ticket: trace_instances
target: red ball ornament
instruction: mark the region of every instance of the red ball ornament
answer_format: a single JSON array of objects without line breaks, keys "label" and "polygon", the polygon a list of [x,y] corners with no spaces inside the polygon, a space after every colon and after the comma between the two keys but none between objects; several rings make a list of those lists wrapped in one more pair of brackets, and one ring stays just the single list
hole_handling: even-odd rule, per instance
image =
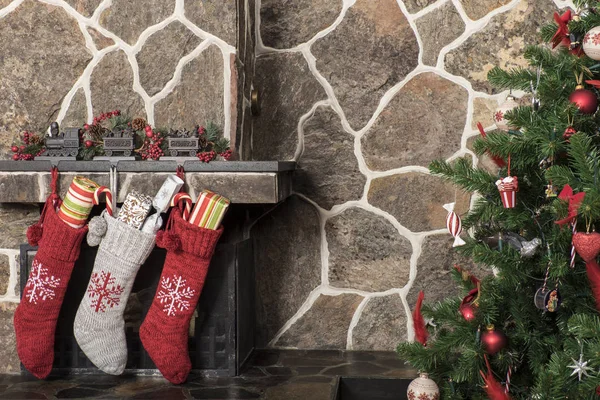
[{"label": "red ball ornament", "polygon": [[567,127],[563,135],[563,138],[568,142],[573,135],[577,133],[576,128],[575,130],[572,126],[568,126],[570,127]]},{"label": "red ball ornament", "polygon": [[16,146],[12,146],[11,149],[11,150],[13,153],[17,153],[19,150],[20,149]]},{"label": "red ball ornament", "polygon": [[459,310],[464,319],[469,322],[475,319],[476,315],[475,314],[476,307],[472,304],[465,304],[460,306]]},{"label": "red ball ornament", "polygon": [[153,132],[151,130],[147,130],[146,133],[146,137],[151,138],[153,136]]},{"label": "red ball ornament", "polygon": [[581,113],[586,114],[591,114],[595,113],[598,107],[598,99],[594,92],[586,89],[581,85],[578,85],[573,93],[569,97],[569,101],[575,104],[578,108]]},{"label": "red ball ornament", "polygon": [[14,154],[12,158],[16,161],[20,159],[20,158],[18,154]]},{"label": "red ball ornament", "polygon": [[484,349],[487,354],[494,355],[500,351],[506,346],[507,342],[507,338],[501,331],[497,331],[493,325],[488,325],[486,332],[482,333],[481,337],[481,341]]},{"label": "red ball ornament", "polygon": [[24,145],[22,145],[18,148],[22,151],[24,151],[26,148],[26,146]]},{"label": "red ball ornament", "polygon": [[93,142],[91,140],[87,140],[86,142],[85,140],[85,144],[86,148],[89,148],[93,146]]}]

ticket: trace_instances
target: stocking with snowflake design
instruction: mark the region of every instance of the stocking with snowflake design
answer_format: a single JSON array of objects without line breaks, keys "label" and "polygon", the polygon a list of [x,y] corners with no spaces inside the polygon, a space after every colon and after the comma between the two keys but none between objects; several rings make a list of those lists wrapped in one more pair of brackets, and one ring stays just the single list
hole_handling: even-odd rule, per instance
[{"label": "stocking with snowflake design", "polygon": [[167,231],[159,232],[156,245],[167,249],[167,255],[155,297],[147,315],[140,328],[140,337],[144,347],[164,377],[173,383],[179,384],[185,381],[191,369],[191,364],[188,353],[188,331],[191,317],[195,309],[204,284],[210,262],[217,243],[223,231],[222,227],[217,230],[205,229],[193,225],[183,219],[180,210],[174,209],[171,214]]},{"label": "stocking with snowflake design", "polygon": [[85,294],[79,306],[74,323],[74,334],[77,342],[90,361],[102,371],[109,374],[118,375],[124,371],[127,360],[127,350],[125,334],[125,325],[123,315],[135,278],[140,267],[148,257],[155,245],[155,235],[144,232],[114,218],[105,211],[100,217],[93,218],[90,222],[89,244],[97,243],[97,235],[102,237],[89,283]]},{"label": "stocking with snowflake design", "polygon": [[53,168],[51,186],[52,194],[48,197],[38,223],[29,228],[27,234],[30,245],[38,247],[20,303],[15,311],[14,320],[18,355],[24,367],[39,379],[46,378],[51,371],[54,358],[54,343],[57,320],[74,264],[79,256],[81,242],[87,231],[87,226],[74,228],[66,224],[57,214],[57,209],[62,202],[56,193],[57,171]]}]

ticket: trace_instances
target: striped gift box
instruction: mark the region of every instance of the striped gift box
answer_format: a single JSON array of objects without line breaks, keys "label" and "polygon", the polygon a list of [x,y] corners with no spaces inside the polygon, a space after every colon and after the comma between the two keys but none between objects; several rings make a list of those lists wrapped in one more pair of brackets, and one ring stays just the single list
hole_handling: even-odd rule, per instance
[{"label": "striped gift box", "polygon": [[94,192],[100,186],[93,181],[81,176],[77,176],[73,180],[58,212],[58,216],[66,223],[72,227],[77,228],[81,227],[85,225],[93,206]]},{"label": "striped gift box", "polygon": [[214,230],[218,229],[231,202],[227,198],[210,191],[204,190],[200,195],[190,217],[189,222],[200,227]]}]

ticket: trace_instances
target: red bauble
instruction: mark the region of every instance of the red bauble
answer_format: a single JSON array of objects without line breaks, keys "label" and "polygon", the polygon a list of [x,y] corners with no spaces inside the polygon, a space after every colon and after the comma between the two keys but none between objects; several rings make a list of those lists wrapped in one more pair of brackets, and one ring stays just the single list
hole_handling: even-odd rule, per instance
[{"label": "red bauble", "polygon": [[577,133],[577,132],[572,126],[568,126],[563,135],[563,138],[568,142],[573,135]]},{"label": "red bauble", "polygon": [[594,92],[586,89],[581,85],[578,85],[573,93],[569,97],[569,101],[577,105],[580,112],[584,114],[591,114],[595,113],[598,107],[598,99]]},{"label": "red bauble", "polygon": [[20,158],[18,154],[14,154],[12,158],[16,161],[20,159]]},{"label": "red bauble", "polygon": [[153,132],[151,130],[147,130],[146,133],[146,137],[151,138],[153,136]]},{"label": "red bauble", "polygon": [[24,151],[26,148],[26,146],[24,145],[22,145],[18,148],[22,151]]},{"label": "red bauble", "polygon": [[11,149],[11,150],[13,153],[17,153],[19,150],[20,149],[16,146],[12,146]]},{"label": "red bauble", "polygon": [[86,148],[89,148],[93,146],[93,142],[90,140],[86,140],[85,143]]},{"label": "red bauble", "polygon": [[475,314],[476,310],[476,306],[472,304],[464,304],[459,307],[459,310],[464,319],[469,322],[475,319],[476,315]]},{"label": "red bauble", "polygon": [[507,337],[500,331],[495,330],[494,326],[490,324],[487,328],[486,332],[482,333],[481,337],[481,341],[483,345],[485,352],[491,355],[495,354],[502,350],[507,344]]}]

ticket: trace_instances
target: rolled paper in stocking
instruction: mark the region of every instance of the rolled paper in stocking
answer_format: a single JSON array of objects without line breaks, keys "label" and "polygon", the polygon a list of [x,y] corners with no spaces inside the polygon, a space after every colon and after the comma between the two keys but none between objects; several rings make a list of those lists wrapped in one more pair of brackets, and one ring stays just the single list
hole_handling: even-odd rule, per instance
[{"label": "rolled paper in stocking", "polygon": [[117,219],[137,229],[140,229],[149,213],[152,203],[152,197],[133,191],[128,194],[118,215]]},{"label": "rolled paper in stocking", "polygon": [[178,193],[172,198],[171,203],[170,205],[173,207],[177,206],[180,202],[184,202],[185,206],[183,214],[183,219],[187,221],[189,221],[189,217],[191,212],[193,201],[191,197],[189,194],[182,192],[183,193]]},{"label": "rolled paper in stocking", "polygon": [[518,178],[515,176],[508,176],[510,177],[503,178],[497,181],[496,184],[500,193],[502,201],[504,208],[514,208],[516,204],[516,193],[518,190]]},{"label": "rolled paper in stocking", "polygon": [[106,203],[106,207],[107,213],[111,216],[113,216],[113,202],[112,193],[108,187],[104,186],[100,186],[102,187],[97,188],[95,192],[94,193],[93,204],[95,205],[99,205],[100,203],[100,196],[101,194],[105,194]]},{"label": "rolled paper in stocking", "polygon": [[460,237],[462,230],[462,224],[461,219],[454,211],[455,203],[450,203],[443,206],[443,208],[447,210],[448,214],[446,222],[446,226],[449,232],[455,239],[453,247],[461,246],[467,244]]},{"label": "rolled paper in stocking", "polygon": [[162,213],[166,212],[171,204],[171,201],[175,194],[179,192],[184,183],[185,182],[176,175],[169,175],[154,198],[152,204],[155,209],[158,213]]},{"label": "rolled paper in stocking", "polygon": [[58,212],[58,216],[66,223],[73,228],[79,228],[85,225],[93,206],[94,194],[99,185],[93,181],[81,176],[77,176],[73,180],[66,194],[62,204]]},{"label": "rolled paper in stocking", "polygon": [[200,195],[190,217],[189,222],[200,227],[214,230],[218,229],[229,206],[230,202],[227,198],[205,189]]}]

